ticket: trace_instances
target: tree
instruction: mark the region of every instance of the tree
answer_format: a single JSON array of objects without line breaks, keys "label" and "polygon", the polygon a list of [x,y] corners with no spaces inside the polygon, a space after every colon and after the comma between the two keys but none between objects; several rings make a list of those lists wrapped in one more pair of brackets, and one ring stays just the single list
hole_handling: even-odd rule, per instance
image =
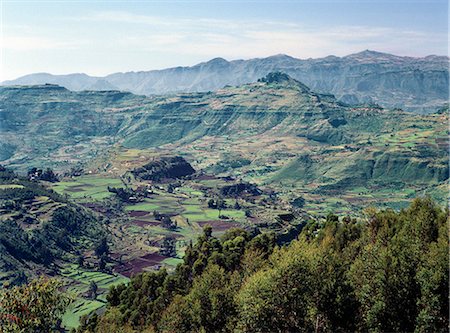
[{"label": "tree", "polygon": [[227,207],[226,202],[223,198],[219,197],[218,197],[216,201],[216,203],[217,209],[222,210],[220,209],[225,209]]},{"label": "tree", "polygon": [[208,208],[214,209],[218,207],[217,206],[214,199],[210,198],[212,199],[209,199],[207,205],[208,203]]},{"label": "tree", "polygon": [[212,226],[208,224],[209,225],[205,225],[203,229],[204,234],[203,236],[207,239],[211,238],[212,236]]},{"label": "tree", "polygon": [[98,286],[97,285],[95,281],[91,281],[89,287],[89,294],[92,299],[96,299],[97,297]]},{"label": "tree", "polygon": [[84,265],[84,257],[83,255],[79,255],[77,258],[77,264],[80,266],[78,267],[83,267]]},{"label": "tree", "polygon": [[305,204],[305,200],[304,198],[300,196],[300,197],[295,198],[291,203],[292,206],[296,208],[303,208]]},{"label": "tree", "polygon": [[236,200],[233,208],[237,210],[240,210],[241,208],[241,206],[237,200]]},{"label": "tree", "polygon": [[[371,212],[367,227],[360,239],[365,242],[351,265],[349,276],[359,303],[362,317],[360,322],[362,330],[399,332],[410,331],[434,331],[448,325],[448,241],[438,237],[438,232],[443,225],[446,230],[446,214],[436,207],[429,198],[415,200],[409,208],[398,213],[391,210]],[[435,243],[439,239],[444,243]]]},{"label": "tree", "polygon": [[448,329],[449,317],[449,305],[448,301],[449,289],[449,269],[448,265],[449,261],[449,250],[448,229],[446,223],[440,227],[438,240],[431,244],[428,252],[424,253],[422,261],[424,265],[417,271],[417,278],[421,291],[421,295],[418,302],[419,310],[416,323],[416,332],[446,332]]},{"label": "tree", "polygon": [[98,266],[100,271],[104,271],[106,268],[107,261],[107,257],[104,253],[100,258],[98,262]]},{"label": "tree", "polygon": [[193,332],[193,323],[192,319],[191,306],[186,299],[187,298],[180,295],[176,295],[173,300],[168,307],[163,313],[159,322],[158,323],[158,331],[163,332]]},{"label": "tree", "polygon": [[52,332],[59,329],[60,319],[71,300],[58,289],[63,285],[57,280],[44,278],[42,277],[32,281],[27,285],[20,286],[9,289],[4,289],[0,290],[0,326],[7,332]]},{"label": "tree", "polygon": [[124,284],[120,284],[116,286],[114,285],[110,287],[109,292],[106,297],[108,299],[107,300],[111,306],[116,306],[120,304],[120,296],[122,292],[126,289],[126,286]]},{"label": "tree", "polygon": [[176,188],[176,185],[171,183],[170,183],[167,188],[167,192],[169,193],[173,193]]},{"label": "tree", "polygon": [[59,181],[55,173],[54,173],[52,169],[48,168],[41,174],[40,179],[45,181],[52,182],[57,182]]},{"label": "tree", "polygon": [[171,217],[167,215],[163,215],[161,219],[162,227],[167,228],[165,229],[173,230],[177,228],[177,223],[170,218]]},{"label": "tree", "polygon": [[160,221],[162,218],[162,214],[155,210],[154,212],[153,210],[153,215],[156,220]]},{"label": "tree", "polygon": [[312,328],[306,325],[307,309],[305,306],[307,303],[306,294],[308,283],[308,276],[306,273],[306,268],[302,267],[302,261],[295,258],[281,257],[280,255],[281,262],[278,263],[277,267],[258,271],[247,279],[239,291],[236,297],[238,309],[239,319],[237,327],[237,331],[242,332],[287,332],[310,331]]},{"label": "tree", "polygon": [[107,238],[106,237],[102,237],[100,241],[96,246],[94,251],[97,256],[97,257],[101,257],[103,255],[108,255],[109,251],[109,247],[107,242]]},{"label": "tree", "polygon": [[236,313],[233,295],[235,292],[233,283],[229,280],[233,278],[222,268],[216,265],[209,265],[205,271],[194,282],[191,290],[186,298],[187,302],[190,306],[192,319],[193,331],[200,332],[216,332],[220,331],[227,326],[227,322],[235,318]]},{"label": "tree", "polygon": [[172,257],[176,257],[177,254],[176,249],[176,242],[175,238],[171,237],[165,237],[161,245],[160,252],[161,255]]}]

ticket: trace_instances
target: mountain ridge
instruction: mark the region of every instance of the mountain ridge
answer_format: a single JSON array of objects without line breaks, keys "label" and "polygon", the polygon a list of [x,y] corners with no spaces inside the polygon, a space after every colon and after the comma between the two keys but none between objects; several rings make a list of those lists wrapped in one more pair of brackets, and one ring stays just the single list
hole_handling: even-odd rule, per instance
[{"label": "mountain ridge", "polygon": [[299,79],[315,91],[323,93],[332,93],[341,101],[352,104],[375,103],[392,108],[402,108],[409,111],[422,112],[432,112],[448,103],[448,57],[433,55],[417,58],[367,50],[349,55],[343,57],[329,56],[322,58],[299,59],[282,54],[261,58],[228,61],[218,57],[192,66],[176,67],[158,70],[113,73],[103,77],[90,76],[84,73],[60,75],[54,75],[43,73],[26,75],[15,80],[4,81],[1,85],[56,83],[74,91],[87,90],[123,90],[142,95],[156,95],[186,92],[198,92],[213,91],[228,85],[238,85],[253,82],[271,72],[278,71],[284,72],[295,79]]}]

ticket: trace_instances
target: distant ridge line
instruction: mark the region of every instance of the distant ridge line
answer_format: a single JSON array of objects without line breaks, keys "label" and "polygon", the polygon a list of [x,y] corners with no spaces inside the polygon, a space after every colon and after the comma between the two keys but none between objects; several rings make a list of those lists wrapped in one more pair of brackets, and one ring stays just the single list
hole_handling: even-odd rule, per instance
[{"label": "distant ridge line", "polygon": [[101,77],[78,73],[55,75],[44,73],[29,74],[16,79],[2,82],[1,85],[27,85],[51,83],[59,85],[73,91],[90,90],[115,90],[126,91],[141,95],[159,95],[184,92],[199,92],[214,91],[228,85],[234,86],[253,82],[271,72],[277,71],[285,73],[293,78],[302,82],[315,91],[322,93],[331,93],[343,102],[351,104],[374,103],[391,108],[400,108],[417,112],[433,112],[448,102],[449,75],[449,57],[432,55],[421,57],[400,56],[371,50],[366,50],[341,57],[331,55],[323,58],[298,59],[283,53],[263,58],[228,60],[218,57],[190,66],[181,66],[157,70],[122,72],[118,72]]}]

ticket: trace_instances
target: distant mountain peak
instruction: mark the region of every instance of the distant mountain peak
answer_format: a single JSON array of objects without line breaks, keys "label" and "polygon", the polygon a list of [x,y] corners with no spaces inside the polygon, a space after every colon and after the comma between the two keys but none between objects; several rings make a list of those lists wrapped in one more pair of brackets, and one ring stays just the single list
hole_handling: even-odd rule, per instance
[{"label": "distant mountain peak", "polygon": [[403,60],[408,57],[405,57],[399,56],[387,53],[366,49],[366,50],[346,56],[344,58],[356,60],[367,60],[371,61],[372,60],[376,61],[383,60]]},{"label": "distant mountain peak", "polygon": [[257,83],[258,82],[261,82],[269,84],[272,83],[282,84],[286,84],[298,87],[301,87],[303,91],[308,91],[311,89],[301,82],[297,80],[296,80],[284,72],[276,71],[277,72],[272,72],[268,73],[265,77],[258,79]]},{"label": "distant mountain peak", "polygon": [[267,59],[273,59],[290,60],[294,60],[296,59],[288,55],[284,54],[277,54],[272,56],[267,57]]},{"label": "distant mountain peak", "polygon": [[374,56],[387,55],[389,54],[377,51],[367,49],[360,52],[354,54],[354,55],[367,56]]},{"label": "distant mountain peak", "polygon": [[225,59],[220,57],[219,57],[215,57],[217,58],[214,58],[206,62],[206,64],[211,65],[221,65],[230,63]]}]

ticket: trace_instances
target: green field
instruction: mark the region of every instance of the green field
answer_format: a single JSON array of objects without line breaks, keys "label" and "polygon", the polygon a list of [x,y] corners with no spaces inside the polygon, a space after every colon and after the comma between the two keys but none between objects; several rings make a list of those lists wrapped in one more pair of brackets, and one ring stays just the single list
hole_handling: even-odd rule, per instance
[{"label": "green field", "polygon": [[71,198],[83,201],[101,200],[109,197],[113,194],[107,190],[107,186],[114,187],[120,187],[124,185],[121,180],[117,178],[108,178],[97,175],[88,175],[75,178],[71,181],[64,181],[53,184],[53,189],[60,194],[68,194]]},{"label": "green field", "polygon": [[[190,221],[194,222],[211,221],[216,220],[220,220],[219,215],[219,210],[203,207],[199,204],[182,204],[185,210],[182,214],[182,216]],[[232,219],[240,220],[245,218],[245,212],[241,210],[228,209],[224,209],[220,211],[221,215],[227,216]]]},{"label": "green field", "polygon": [[62,326],[66,328],[66,329],[75,328],[79,326],[79,320],[83,315],[87,315],[105,306],[105,302],[94,300],[78,299],[69,306],[62,318]]},{"label": "green field", "polygon": [[23,185],[15,184],[0,184],[0,190],[9,189],[25,188],[24,187]]},{"label": "green field", "polygon": [[143,202],[142,202],[135,204],[125,206],[124,210],[127,211],[131,211],[135,210],[152,212],[161,208],[159,205],[153,203],[148,199],[147,199]]},{"label": "green field", "polygon": [[[82,268],[75,264],[66,264],[61,271],[62,276],[66,282],[68,288],[67,292],[75,298],[75,300],[66,311],[63,317],[63,326],[67,328],[78,327],[80,317],[93,311],[105,306],[105,294],[111,286],[123,283],[128,283],[129,279],[123,276],[117,274],[113,275],[100,272],[92,271]],[[91,282],[95,282],[98,287],[98,295],[95,300],[85,298],[83,294],[87,292]]]}]

